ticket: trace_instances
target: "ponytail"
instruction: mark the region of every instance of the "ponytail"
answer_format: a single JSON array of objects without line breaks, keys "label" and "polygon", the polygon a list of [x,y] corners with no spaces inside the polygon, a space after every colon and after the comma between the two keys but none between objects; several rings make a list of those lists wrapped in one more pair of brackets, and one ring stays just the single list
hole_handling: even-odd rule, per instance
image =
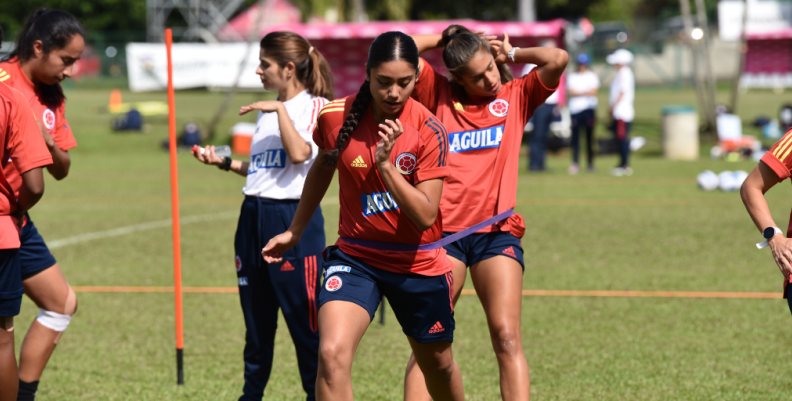
[{"label": "ponytail", "polygon": [[368,108],[372,99],[370,88],[370,84],[367,79],[360,87],[355,99],[345,120],[339,131],[336,141],[337,143],[336,148],[330,151],[323,156],[323,163],[329,167],[333,167],[337,166],[341,151],[351,135],[357,127],[364,114]]},{"label": "ponytail", "polygon": [[267,57],[272,58],[282,69],[290,62],[295,65],[296,78],[312,95],[326,98],[330,100],[334,100],[334,83],[332,73],[328,62],[318,50],[309,44],[307,40],[298,34],[290,31],[276,31],[268,34],[260,41],[260,48],[265,51]]},{"label": "ponytail", "polygon": [[329,64],[320,52],[315,48],[311,47],[311,51],[309,52],[311,69],[306,86],[313,95],[323,97],[332,100],[334,99],[334,81],[332,72]]}]

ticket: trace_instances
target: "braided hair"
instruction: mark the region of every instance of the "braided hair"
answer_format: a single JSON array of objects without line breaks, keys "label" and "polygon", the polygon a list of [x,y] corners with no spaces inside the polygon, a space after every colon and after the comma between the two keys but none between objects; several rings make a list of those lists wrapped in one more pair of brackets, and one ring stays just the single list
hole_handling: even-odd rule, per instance
[{"label": "braided hair", "polygon": [[[382,34],[375,38],[370,47],[367,59],[366,68],[367,77],[370,77],[371,68],[375,68],[386,62],[402,60],[407,62],[417,71],[419,60],[418,48],[411,37],[402,32],[390,31]],[[328,166],[336,167],[342,150],[367,110],[372,100],[370,81],[366,80],[360,87],[355,99],[352,104],[349,113],[346,117],[336,139],[337,145],[335,149],[325,154],[322,161]]]}]

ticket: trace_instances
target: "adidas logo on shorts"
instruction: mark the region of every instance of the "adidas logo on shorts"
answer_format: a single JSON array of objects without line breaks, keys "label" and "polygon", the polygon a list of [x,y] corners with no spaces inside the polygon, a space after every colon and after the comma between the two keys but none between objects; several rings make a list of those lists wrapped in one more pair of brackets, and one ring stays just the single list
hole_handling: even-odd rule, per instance
[{"label": "adidas logo on shorts", "polygon": [[351,166],[353,167],[366,168],[367,166],[364,161],[362,157],[362,156],[359,155],[352,163]]},{"label": "adidas logo on shorts", "polygon": [[285,261],[281,267],[280,266],[280,271],[294,271],[295,269],[292,264],[288,261]]},{"label": "adidas logo on shorts", "polygon": [[445,330],[442,326],[438,320],[437,324],[436,322],[429,331],[430,334],[433,334],[442,332]]},{"label": "adidas logo on shorts", "polygon": [[504,252],[502,253],[513,258],[517,258],[516,254],[513,248],[513,247],[509,246],[511,247],[505,249],[501,252]]}]

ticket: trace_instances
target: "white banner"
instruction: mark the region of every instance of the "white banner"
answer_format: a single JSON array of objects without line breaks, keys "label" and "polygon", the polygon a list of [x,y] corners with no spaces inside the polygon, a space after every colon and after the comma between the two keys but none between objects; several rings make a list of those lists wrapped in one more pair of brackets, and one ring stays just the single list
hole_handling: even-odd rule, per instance
[{"label": "white banner", "polygon": [[[175,89],[184,89],[205,87],[212,88],[228,88],[233,86],[242,60],[247,47],[246,43],[203,44],[198,43],[181,43],[172,45],[173,69],[173,81]],[[165,44],[129,43],[126,47],[127,67],[130,90],[134,92],[165,90],[167,86],[167,58]],[[239,81],[239,88],[264,90],[259,77],[255,72],[259,64],[259,46],[254,45],[246,58],[245,66]]]},{"label": "white banner", "polygon": [[[777,1],[770,1],[748,0],[748,18],[746,22],[746,31],[750,34],[768,33],[782,30],[792,26],[792,3],[785,3]],[[718,6],[719,35],[722,40],[731,41],[738,40],[742,32],[742,22],[745,5],[742,0],[719,1]]]}]

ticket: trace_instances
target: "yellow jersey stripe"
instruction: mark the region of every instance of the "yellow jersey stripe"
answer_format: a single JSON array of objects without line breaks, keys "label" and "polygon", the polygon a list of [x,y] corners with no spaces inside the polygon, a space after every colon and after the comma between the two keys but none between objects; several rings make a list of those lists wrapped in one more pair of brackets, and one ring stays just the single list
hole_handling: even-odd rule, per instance
[{"label": "yellow jersey stripe", "polygon": [[321,116],[326,113],[329,112],[342,111],[345,109],[342,107],[331,108],[325,107],[320,111],[319,116]]},{"label": "yellow jersey stripe", "polygon": [[792,150],[792,146],[787,146],[786,150],[783,155],[779,159],[779,161],[783,162],[788,155],[789,155]]},{"label": "yellow jersey stripe", "polygon": [[10,78],[10,74],[9,76],[0,77],[0,82],[3,82],[9,79]]},{"label": "yellow jersey stripe", "polygon": [[784,135],[781,139],[777,144],[778,145],[773,151],[774,156],[779,156],[776,154],[780,153],[781,149],[786,146],[787,142],[789,142],[789,141],[792,136],[788,135]]},{"label": "yellow jersey stripe", "polygon": [[792,135],[786,135],[781,141],[778,147],[774,150],[773,155],[777,157],[778,158],[786,149],[792,142]]},{"label": "yellow jersey stripe", "polygon": [[7,72],[0,70],[0,77],[7,76],[8,74]]}]

